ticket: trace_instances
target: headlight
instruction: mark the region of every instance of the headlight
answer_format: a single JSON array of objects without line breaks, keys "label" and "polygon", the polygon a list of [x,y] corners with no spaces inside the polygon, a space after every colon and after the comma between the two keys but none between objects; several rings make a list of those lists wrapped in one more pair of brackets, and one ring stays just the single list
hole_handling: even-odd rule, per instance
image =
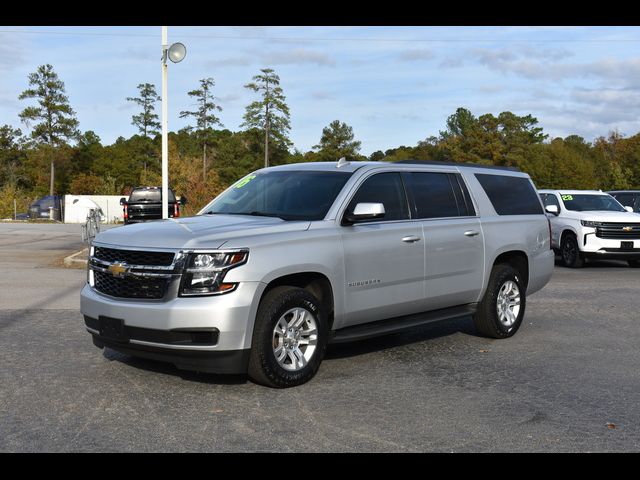
[{"label": "headlight", "polygon": [[601,226],[601,222],[584,220],[581,220],[581,225],[583,226],[595,228],[599,226]]},{"label": "headlight", "polygon": [[192,253],[187,257],[180,290],[180,296],[188,296],[211,295],[226,293],[233,291],[238,284],[232,283],[224,283],[223,280],[228,270],[246,263],[248,255],[248,250],[234,250],[232,251],[218,251],[199,253]]},{"label": "headlight", "polygon": [[95,247],[91,244],[89,251],[89,258],[87,262],[87,284],[88,282],[91,287],[93,287],[95,283],[94,278],[94,273],[92,269],[91,271],[90,265],[90,261],[92,256],[93,258],[95,251]]}]

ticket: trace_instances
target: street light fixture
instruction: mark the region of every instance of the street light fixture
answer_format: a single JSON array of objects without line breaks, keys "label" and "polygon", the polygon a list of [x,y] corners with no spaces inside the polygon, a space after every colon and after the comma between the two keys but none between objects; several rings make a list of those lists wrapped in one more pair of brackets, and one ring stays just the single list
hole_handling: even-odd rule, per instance
[{"label": "street light fixture", "polygon": [[161,118],[162,129],[162,219],[168,219],[168,97],[167,78],[168,74],[167,67],[167,57],[174,63],[178,63],[183,60],[186,55],[186,47],[181,43],[175,43],[170,46],[168,44],[168,35],[167,26],[162,26],[162,92],[161,96],[162,112],[162,120]]},{"label": "street light fixture", "polygon": [[168,58],[174,63],[178,63],[182,61],[186,55],[186,47],[181,43],[178,42],[171,45],[168,50]]}]

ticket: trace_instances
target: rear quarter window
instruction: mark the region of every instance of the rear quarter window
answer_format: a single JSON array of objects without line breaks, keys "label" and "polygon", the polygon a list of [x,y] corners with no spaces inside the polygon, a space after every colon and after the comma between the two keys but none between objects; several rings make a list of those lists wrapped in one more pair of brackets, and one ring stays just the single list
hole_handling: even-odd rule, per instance
[{"label": "rear quarter window", "polygon": [[529,178],[504,175],[486,174],[474,174],[487,195],[498,215],[524,215],[543,214],[543,212],[540,200]]}]

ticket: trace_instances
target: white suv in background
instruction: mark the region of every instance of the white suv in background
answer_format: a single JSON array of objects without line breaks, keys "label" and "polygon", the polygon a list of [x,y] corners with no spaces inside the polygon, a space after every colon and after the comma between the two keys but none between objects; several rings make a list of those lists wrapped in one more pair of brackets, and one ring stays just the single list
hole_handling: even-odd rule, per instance
[{"label": "white suv in background", "polygon": [[552,247],[561,255],[564,266],[576,268],[583,266],[586,258],[599,259],[626,259],[631,267],[640,267],[640,214],[633,213],[631,208],[622,206],[617,200],[610,195],[601,191],[587,190],[538,190],[551,224],[551,237]]}]

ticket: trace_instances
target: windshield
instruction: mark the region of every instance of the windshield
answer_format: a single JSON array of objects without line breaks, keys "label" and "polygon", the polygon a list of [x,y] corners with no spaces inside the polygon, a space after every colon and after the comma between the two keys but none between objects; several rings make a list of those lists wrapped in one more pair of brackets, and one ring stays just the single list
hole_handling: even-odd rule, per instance
[{"label": "windshield", "polygon": [[[161,189],[141,189],[139,190],[135,190],[131,193],[129,201],[131,203],[144,202],[148,202],[161,203]],[[172,191],[169,189],[168,202],[176,202],[175,197]]]},{"label": "windshield", "polygon": [[614,198],[609,195],[604,194],[600,195],[594,194],[562,194],[561,197],[564,204],[567,210],[578,211],[611,211],[622,212],[626,211]]},{"label": "windshield", "polygon": [[238,181],[225,192],[217,197],[200,212],[204,214],[235,214],[278,217],[287,220],[322,220],[325,216],[339,193],[351,175],[349,172],[301,171],[268,171],[253,173]]}]

